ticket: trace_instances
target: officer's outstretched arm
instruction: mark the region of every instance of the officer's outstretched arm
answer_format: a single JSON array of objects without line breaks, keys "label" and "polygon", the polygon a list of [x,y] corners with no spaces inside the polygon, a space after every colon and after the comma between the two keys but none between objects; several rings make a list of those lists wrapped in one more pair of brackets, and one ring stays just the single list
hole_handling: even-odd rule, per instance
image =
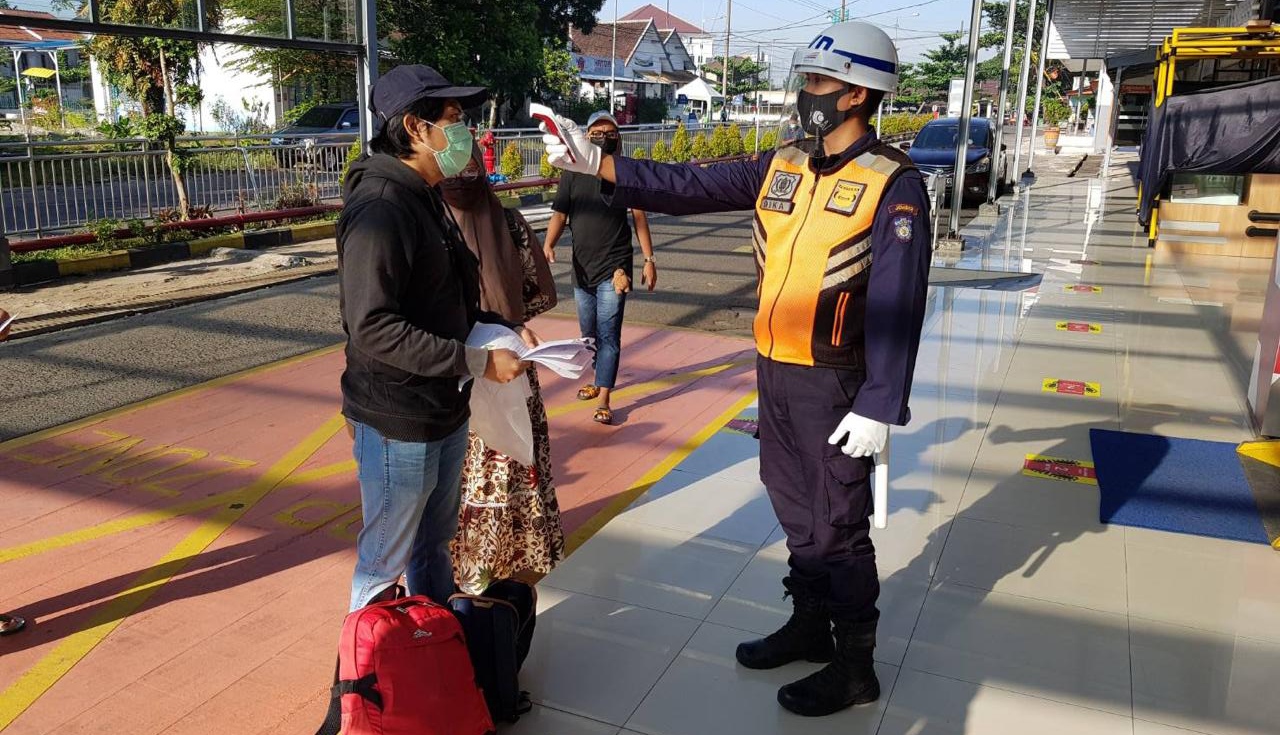
[{"label": "officer's outstretched arm", "polygon": [[543,138],[550,164],[564,170],[594,175],[614,185],[612,195],[614,206],[676,215],[753,210],[774,153],[763,154],[756,160],[744,160],[705,167],[695,164],[671,164],[606,155],[589,141],[577,125],[569,121],[561,121],[559,132],[571,139],[569,145],[556,135],[548,133]]},{"label": "officer's outstretched arm", "polygon": [[888,424],[905,425],[909,419],[908,402],[926,304],[928,273],[932,254],[929,207],[922,179],[917,171],[909,171],[893,182],[881,203],[872,226],[872,253],[865,320],[865,342],[867,379],[854,400],[853,413]]}]

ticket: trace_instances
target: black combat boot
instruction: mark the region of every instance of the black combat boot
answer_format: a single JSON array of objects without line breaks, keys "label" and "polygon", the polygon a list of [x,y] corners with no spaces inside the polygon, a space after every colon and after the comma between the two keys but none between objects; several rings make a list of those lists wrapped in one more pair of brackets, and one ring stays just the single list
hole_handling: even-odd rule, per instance
[{"label": "black combat boot", "polygon": [[877,623],[856,623],[836,620],[835,625],[835,659],[823,669],[803,679],[783,687],[779,690],[778,701],[785,709],[802,716],[818,717],[832,714],[851,706],[874,702],[880,697],[880,686],[874,670],[873,659]]},{"label": "black combat boot", "polygon": [[800,660],[821,663],[830,662],[835,654],[826,592],[818,589],[814,583],[800,579],[793,574],[782,581],[786,591],[784,598],[789,595],[793,600],[793,614],[779,630],[765,638],[739,644],[736,653],[737,660],[742,666],[752,669],[773,669]]}]

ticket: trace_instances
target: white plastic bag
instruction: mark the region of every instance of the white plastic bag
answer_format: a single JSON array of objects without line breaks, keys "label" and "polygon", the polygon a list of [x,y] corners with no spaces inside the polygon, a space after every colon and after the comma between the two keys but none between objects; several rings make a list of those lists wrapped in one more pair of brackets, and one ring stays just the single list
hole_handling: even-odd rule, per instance
[{"label": "white plastic bag", "polygon": [[487,447],[509,456],[520,464],[528,466],[533,464],[534,451],[531,420],[527,401],[532,395],[532,390],[526,373],[504,385],[484,379],[474,381],[470,402],[471,411],[470,430],[476,433],[485,443]]}]

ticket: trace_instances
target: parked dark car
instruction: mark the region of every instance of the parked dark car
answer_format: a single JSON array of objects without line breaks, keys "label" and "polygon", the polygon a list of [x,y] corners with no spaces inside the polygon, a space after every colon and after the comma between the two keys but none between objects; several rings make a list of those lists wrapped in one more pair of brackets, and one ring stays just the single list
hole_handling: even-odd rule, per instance
[{"label": "parked dark car", "polygon": [[[953,184],[956,153],[959,141],[959,118],[941,118],[929,122],[918,132],[914,141],[903,146],[917,168],[924,173],[941,175],[949,190]],[[968,202],[985,201],[993,165],[1000,177],[999,191],[1003,191],[1007,183],[1008,163],[1003,150],[993,156],[993,126],[987,118],[973,118],[971,122],[966,162],[964,199]]]},{"label": "parked dark car", "polygon": [[270,144],[277,149],[276,156],[280,165],[288,167],[302,163],[317,164],[327,170],[334,170],[341,167],[351,140],[348,134],[358,134],[360,130],[360,109],[355,103],[319,104],[305,113],[293,124],[271,133]]}]

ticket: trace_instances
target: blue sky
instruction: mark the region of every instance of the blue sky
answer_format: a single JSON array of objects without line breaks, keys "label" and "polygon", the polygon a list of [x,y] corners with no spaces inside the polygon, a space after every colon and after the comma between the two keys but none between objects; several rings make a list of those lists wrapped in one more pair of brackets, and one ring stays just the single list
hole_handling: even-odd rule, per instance
[{"label": "blue sky", "polygon": [[[827,13],[840,7],[839,0],[733,0],[731,51],[735,53],[755,52],[758,43],[768,52],[771,45],[777,60],[789,59],[792,49],[808,43],[817,32],[830,22]],[[943,31],[956,31],[968,25],[972,6],[967,0],[848,0],[847,6],[851,19],[862,19],[881,25],[893,36],[896,32],[901,57],[906,61],[918,61],[921,54],[939,42],[937,34]],[[726,0],[653,0],[652,4],[718,35],[723,36],[726,26]],[[601,21],[612,22],[616,8],[620,16],[648,3],[643,0],[607,0],[598,16]]]}]

